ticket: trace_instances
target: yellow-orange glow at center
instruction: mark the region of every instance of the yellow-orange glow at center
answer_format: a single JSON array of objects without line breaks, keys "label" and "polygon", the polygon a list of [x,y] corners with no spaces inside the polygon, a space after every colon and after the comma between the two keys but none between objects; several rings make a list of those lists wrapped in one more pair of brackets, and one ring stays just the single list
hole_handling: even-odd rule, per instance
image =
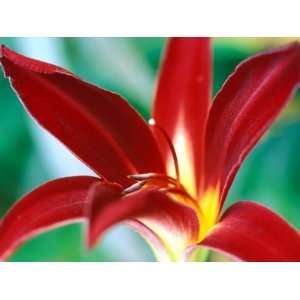
[{"label": "yellow-orange glow at center", "polygon": [[[173,143],[178,161],[180,174],[180,182],[194,199],[196,196],[196,187],[194,167],[192,153],[190,152],[191,146],[190,148],[190,143],[187,138],[187,137],[182,130],[178,130]],[[168,174],[172,177],[176,178],[176,174],[173,157],[170,155],[168,159],[167,166]]]}]

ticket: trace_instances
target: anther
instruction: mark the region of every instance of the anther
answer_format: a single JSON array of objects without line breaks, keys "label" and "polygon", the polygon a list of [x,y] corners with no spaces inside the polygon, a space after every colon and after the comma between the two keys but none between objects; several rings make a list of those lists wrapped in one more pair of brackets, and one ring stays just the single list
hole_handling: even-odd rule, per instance
[{"label": "anther", "polygon": [[122,191],[122,193],[123,195],[131,193],[141,189],[147,182],[148,181],[141,181],[136,183],[135,183]]}]

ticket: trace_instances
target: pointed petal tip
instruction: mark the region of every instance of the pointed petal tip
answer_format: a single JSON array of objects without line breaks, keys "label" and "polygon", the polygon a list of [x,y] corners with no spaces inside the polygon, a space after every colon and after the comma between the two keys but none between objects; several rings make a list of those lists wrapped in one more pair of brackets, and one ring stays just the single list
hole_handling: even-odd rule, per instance
[{"label": "pointed petal tip", "polygon": [[8,57],[10,53],[15,53],[16,55],[16,52],[10,49],[5,45],[4,44],[0,44],[0,59],[6,57]]},{"label": "pointed petal tip", "polygon": [[[3,58],[7,57],[6,56],[6,53],[8,48],[3,44],[0,44],[0,66],[1,66]],[[3,69],[4,71],[4,66]]]},{"label": "pointed petal tip", "polygon": [[90,187],[89,192],[87,198],[89,199],[85,210],[85,214],[87,219],[86,236],[86,241],[85,241],[87,249],[92,250],[100,240],[106,228],[104,226],[101,231],[94,230],[96,229],[95,216],[95,211],[98,212],[99,207],[98,207],[100,200],[108,201],[107,204],[111,201],[117,199],[121,194],[122,187],[120,184],[109,182],[97,182]]},{"label": "pointed petal tip", "polygon": [[90,224],[90,222],[88,219],[88,226],[86,230],[85,237],[85,245],[87,250],[90,251],[91,251],[96,248],[97,245],[100,244],[105,233],[104,231],[96,235],[94,231],[93,233],[93,228]]},{"label": "pointed petal tip", "polygon": [[98,238],[97,240],[92,238],[91,229],[90,222],[88,222],[88,227],[86,231],[85,243],[86,247],[88,250],[92,250],[96,245]]},{"label": "pointed petal tip", "polygon": [[[29,71],[42,74],[60,74],[67,75],[72,77],[77,78],[77,76],[71,72],[63,68],[47,62],[42,61],[38,59],[32,58],[19,53],[9,48],[2,44],[0,46],[0,57],[1,61],[8,61],[14,65],[21,67]],[[5,65],[3,69],[6,69]]]}]

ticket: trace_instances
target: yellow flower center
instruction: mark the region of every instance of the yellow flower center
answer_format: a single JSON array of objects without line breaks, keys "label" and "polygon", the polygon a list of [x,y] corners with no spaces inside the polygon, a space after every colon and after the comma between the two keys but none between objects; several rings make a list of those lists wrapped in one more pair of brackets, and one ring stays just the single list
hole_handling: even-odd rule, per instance
[{"label": "yellow flower center", "polygon": [[149,173],[144,174],[140,174],[128,176],[137,182],[128,188],[123,191],[124,194],[130,193],[140,189],[141,188],[154,188],[169,194],[174,200],[186,205],[192,208],[196,213],[198,217],[200,226],[199,235],[197,242],[200,242],[207,234],[210,229],[216,224],[218,216],[219,210],[219,193],[217,188],[210,188],[204,192],[200,199],[196,199],[192,197],[184,186],[174,178],[163,174]]},{"label": "yellow flower center", "polygon": [[171,140],[166,132],[152,120],[150,124],[160,132],[169,146],[170,154],[166,162],[167,174],[148,173],[128,176],[137,182],[122,192],[129,193],[145,187],[159,190],[168,194],[172,199],[190,207],[194,210],[198,218],[200,227],[197,239],[186,236],[184,236],[184,232],[170,232],[148,220],[144,220],[144,223],[148,224],[159,236],[161,240],[163,240],[171,260],[178,260],[182,257],[183,253],[187,247],[198,243],[205,238],[211,228],[215,225],[218,220],[219,210],[219,191],[218,187],[212,187],[206,190],[199,195],[197,193],[194,165],[189,150],[191,146],[190,142],[184,134],[179,128],[173,142]]}]

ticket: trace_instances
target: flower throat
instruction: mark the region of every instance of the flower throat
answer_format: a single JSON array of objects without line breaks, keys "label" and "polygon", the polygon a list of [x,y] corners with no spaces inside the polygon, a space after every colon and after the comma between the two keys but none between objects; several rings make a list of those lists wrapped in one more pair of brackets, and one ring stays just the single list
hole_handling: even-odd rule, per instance
[{"label": "flower throat", "polygon": [[153,188],[158,188],[159,191],[168,193],[177,201],[182,202],[187,205],[190,206],[198,211],[199,207],[195,199],[190,195],[186,189],[180,182],[180,175],[178,159],[176,153],[175,149],[170,138],[164,129],[155,123],[154,119],[150,119],[148,124],[160,133],[166,142],[169,148],[173,161],[175,170],[176,178],[174,178],[165,174],[155,173],[148,173],[129,175],[129,178],[137,182],[123,190],[123,194],[126,194],[134,192],[144,187]]}]

